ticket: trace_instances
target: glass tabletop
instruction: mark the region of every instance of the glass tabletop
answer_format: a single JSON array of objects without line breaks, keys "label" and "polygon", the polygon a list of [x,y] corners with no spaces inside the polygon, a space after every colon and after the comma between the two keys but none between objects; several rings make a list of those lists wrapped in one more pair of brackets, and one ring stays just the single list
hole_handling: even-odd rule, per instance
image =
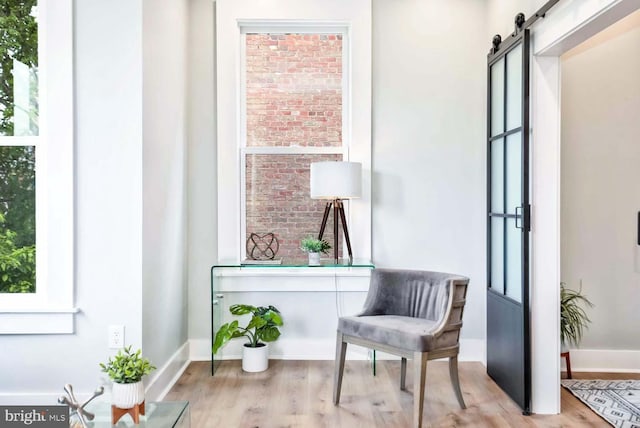
[{"label": "glass tabletop", "polygon": [[[131,416],[127,414],[123,415],[115,425],[111,425],[111,405],[107,402],[93,402],[88,405],[86,410],[95,414],[95,420],[88,422],[88,426],[93,428],[112,427],[132,427],[177,428],[190,427],[189,401],[164,401],[162,402],[151,402],[145,403],[145,415],[140,416],[139,424],[135,425]],[[75,415],[71,418],[72,426],[82,427]]]},{"label": "glass tabletop", "polygon": [[212,269],[221,268],[310,268],[375,268],[375,266],[370,260],[360,259],[355,259],[350,263],[348,259],[340,259],[336,262],[334,258],[328,258],[320,260],[320,265],[310,265],[307,259],[289,259],[267,260],[243,260],[242,262],[232,261],[221,261],[217,264],[212,266]]}]

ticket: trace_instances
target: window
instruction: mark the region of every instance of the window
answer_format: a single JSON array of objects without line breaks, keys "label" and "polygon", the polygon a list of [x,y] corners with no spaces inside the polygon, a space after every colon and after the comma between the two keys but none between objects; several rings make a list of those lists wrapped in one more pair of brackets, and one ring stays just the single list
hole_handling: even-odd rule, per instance
[{"label": "window", "polygon": [[[246,258],[245,243],[250,234],[275,233],[280,245],[277,258],[302,259],[304,255],[299,248],[300,238],[318,233],[325,203],[309,198],[309,166],[312,161],[343,160],[361,162],[363,166],[363,198],[348,203],[348,222],[355,258],[369,259],[371,255],[371,203],[370,199],[371,129],[371,0],[344,1],[334,0],[284,0],[275,7],[258,1],[240,2],[223,0],[216,2],[217,57],[218,195],[218,256],[221,261],[238,261]],[[332,240],[332,233],[325,233],[325,238]]]},{"label": "window", "polygon": [[72,332],[73,294],[73,135],[72,0],[5,0],[0,7],[0,334],[21,333],[53,333]]},{"label": "window", "polygon": [[[309,195],[309,169],[312,162],[343,159],[343,33],[321,32],[314,28],[304,33],[249,33],[244,36],[244,53],[242,61],[245,72],[244,108],[241,122],[245,123],[241,156],[244,166],[243,205],[244,231],[243,242],[253,233],[260,235],[273,232],[279,244],[277,257],[290,261],[301,258],[300,241],[303,237],[317,235],[326,202],[311,199]],[[325,239],[333,246],[333,234],[327,233]],[[327,227],[332,230],[332,216]],[[340,252],[342,242],[337,245]]]},{"label": "window", "polygon": [[[35,160],[37,139],[25,138],[3,138],[0,148],[0,293],[35,293],[35,200]],[[6,137],[38,136],[38,86],[37,82],[38,46],[37,0],[23,0],[6,2],[0,12],[0,135]]]}]

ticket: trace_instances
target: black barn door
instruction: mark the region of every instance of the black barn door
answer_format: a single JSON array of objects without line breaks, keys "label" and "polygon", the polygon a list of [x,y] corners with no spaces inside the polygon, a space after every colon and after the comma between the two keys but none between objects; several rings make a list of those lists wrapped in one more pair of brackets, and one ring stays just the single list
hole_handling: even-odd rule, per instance
[{"label": "black barn door", "polygon": [[529,61],[530,43],[528,30],[523,30],[508,39],[502,46],[494,47],[488,58],[487,169],[488,173],[487,228],[488,283],[487,296],[487,371],[490,376],[523,410],[526,415],[530,412],[531,384],[530,336],[529,323],[529,244],[530,216],[529,193]]}]

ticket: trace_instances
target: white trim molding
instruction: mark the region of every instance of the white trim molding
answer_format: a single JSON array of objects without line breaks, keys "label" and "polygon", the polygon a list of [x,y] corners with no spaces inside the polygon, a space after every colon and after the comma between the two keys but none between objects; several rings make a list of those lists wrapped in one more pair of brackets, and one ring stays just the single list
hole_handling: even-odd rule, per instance
[{"label": "white trim molding", "polygon": [[[594,372],[617,373],[640,373],[640,350],[617,350],[595,349],[571,349],[570,353],[571,367],[573,372]],[[562,359],[563,365],[564,369],[564,359]]]},{"label": "white trim molding", "polygon": [[532,341],[532,412],[540,414],[556,414],[560,412],[560,342],[559,331],[560,259],[560,216],[561,118],[560,55],[589,38],[597,32],[640,7],[638,0],[565,0],[557,5],[546,14],[545,18],[534,26],[532,32],[533,47],[532,76],[532,182],[532,317],[531,321]]},{"label": "white trim molding", "polygon": [[74,314],[78,311],[74,307],[74,241],[75,237],[74,184],[74,79],[73,56],[73,1],[69,0],[42,1],[38,5],[40,84],[39,89],[39,136],[29,138],[36,141],[36,219],[36,293],[0,294],[0,334],[68,334],[74,332]]},{"label": "white trim molding", "polygon": [[149,380],[145,390],[145,396],[148,401],[162,401],[166,395],[177,381],[186,369],[191,361],[190,356],[190,344],[188,340],[181,346],[163,366],[156,371],[153,377]]},{"label": "white trim molding", "polygon": [[[345,160],[362,163],[363,172],[362,197],[349,202],[350,235],[358,239],[352,239],[353,251],[357,258],[371,259],[371,71],[372,61],[371,44],[371,0],[352,0],[348,2],[340,0],[217,0],[216,4],[217,58],[217,115],[218,217],[218,259],[238,262],[243,253],[242,189],[243,177],[240,156],[243,144],[242,85],[242,32],[273,29],[280,31],[293,28],[297,31],[325,31],[339,29],[346,32],[349,41],[344,66],[351,78],[345,81],[345,89],[343,119],[343,147],[327,150],[344,154]],[[306,149],[292,148],[283,151],[306,151]],[[253,149],[244,151],[250,154]]]}]

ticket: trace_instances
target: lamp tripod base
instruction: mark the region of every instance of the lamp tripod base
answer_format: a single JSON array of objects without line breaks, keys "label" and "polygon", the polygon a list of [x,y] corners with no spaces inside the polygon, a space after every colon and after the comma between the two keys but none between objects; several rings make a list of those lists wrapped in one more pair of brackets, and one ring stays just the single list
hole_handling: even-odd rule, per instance
[{"label": "lamp tripod base", "polygon": [[322,240],[331,208],[333,205],[334,211],[333,236],[334,236],[334,258],[336,265],[339,261],[338,253],[339,251],[338,244],[338,221],[340,220],[345,238],[345,242],[347,246],[348,254],[349,264],[353,264],[353,258],[352,251],[343,203],[340,199],[336,199],[326,204],[318,239]]}]

